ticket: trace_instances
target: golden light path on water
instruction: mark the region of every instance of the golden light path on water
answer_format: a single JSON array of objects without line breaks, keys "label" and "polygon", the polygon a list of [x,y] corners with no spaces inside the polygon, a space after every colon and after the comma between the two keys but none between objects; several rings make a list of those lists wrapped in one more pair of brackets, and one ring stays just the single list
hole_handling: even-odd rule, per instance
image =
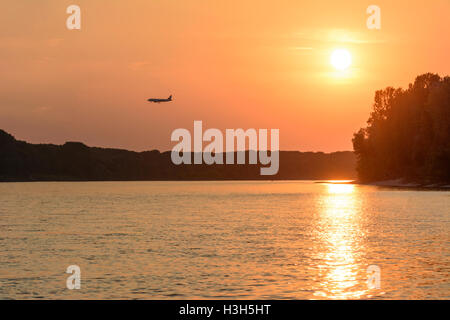
[{"label": "golden light path on water", "polygon": [[322,210],[319,214],[319,218],[316,235],[319,240],[316,250],[317,254],[316,258],[324,262],[319,265],[319,273],[322,278],[319,288],[314,292],[314,296],[319,298],[334,299],[356,299],[370,296],[368,287],[360,284],[365,283],[362,280],[365,275],[361,270],[366,270],[367,266],[361,265],[359,257],[364,253],[364,241],[362,241],[364,234],[361,224],[361,213],[358,196],[355,190],[355,185],[342,183],[330,183],[325,186],[327,186],[327,191],[320,201]]}]

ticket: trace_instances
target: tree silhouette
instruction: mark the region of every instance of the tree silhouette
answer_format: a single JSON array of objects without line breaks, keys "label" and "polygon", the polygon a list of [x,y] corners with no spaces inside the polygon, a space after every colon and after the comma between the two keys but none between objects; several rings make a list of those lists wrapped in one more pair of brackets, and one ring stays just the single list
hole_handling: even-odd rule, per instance
[{"label": "tree silhouette", "polygon": [[368,119],[366,128],[361,128],[353,137],[353,145],[357,158],[357,170],[359,178],[362,182],[367,182],[402,178],[411,181],[418,181],[423,183],[434,182],[442,183],[450,181],[450,77],[441,78],[438,74],[427,73],[416,77],[415,82],[406,89],[388,87],[383,90],[376,91],[372,113]]},{"label": "tree silhouette", "polygon": [[[216,164],[212,165],[174,165],[171,160],[171,151],[161,152],[157,150],[138,152],[116,149],[110,149],[91,147],[79,142],[67,142],[63,145],[41,144],[32,144],[17,140],[11,135],[0,129],[0,181],[85,181],[160,180],[243,180],[268,179],[273,180],[302,179],[353,179],[355,175],[355,156],[353,152],[347,151],[327,154],[320,152],[310,152],[280,151],[280,170],[275,176],[260,176],[260,165],[245,164],[221,165]],[[250,158],[247,153],[246,159]]]}]

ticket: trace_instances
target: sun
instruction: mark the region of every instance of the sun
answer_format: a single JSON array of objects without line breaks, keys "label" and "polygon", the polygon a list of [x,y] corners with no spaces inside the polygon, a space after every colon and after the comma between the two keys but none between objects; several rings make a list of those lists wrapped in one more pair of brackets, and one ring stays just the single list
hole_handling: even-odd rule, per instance
[{"label": "sun", "polygon": [[348,68],[351,64],[352,63],[352,59],[351,55],[349,51],[345,49],[337,49],[332,52],[330,59],[330,61],[333,67],[338,70],[344,70]]}]

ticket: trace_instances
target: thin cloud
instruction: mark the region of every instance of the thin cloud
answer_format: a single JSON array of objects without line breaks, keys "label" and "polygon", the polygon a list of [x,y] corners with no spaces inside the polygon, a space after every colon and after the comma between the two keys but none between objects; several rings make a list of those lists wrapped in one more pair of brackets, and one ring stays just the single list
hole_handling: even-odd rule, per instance
[{"label": "thin cloud", "polygon": [[377,39],[373,39],[370,34],[360,31],[352,31],[344,29],[311,29],[309,30],[304,30],[293,35],[298,40],[308,41],[321,42],[331,43],[354,44],[365,44],[380,43],[385,42],[385,40]]}]

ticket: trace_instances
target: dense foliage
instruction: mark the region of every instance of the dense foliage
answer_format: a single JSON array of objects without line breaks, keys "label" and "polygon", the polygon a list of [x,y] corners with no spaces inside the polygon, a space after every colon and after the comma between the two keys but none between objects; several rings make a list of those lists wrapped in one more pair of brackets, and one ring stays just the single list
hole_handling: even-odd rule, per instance
[{"label": "dense foliage", "polygon": [[408,89],[394,88],[390,87],[376,92],[373,110],[368,121],[368,125],[354,134],[353,141],[354,150],[357,156],[357,171],[360,180],[364,182],[400,179],[425,183],[434,182],[441,183],[450,181],[450,77],[441,78],[438,74],[427,73],[417,77],[414,83],[409,85]]},{"label": "dense foliage", "polygon": [[277,175],[271,176],[260,176],[260,165],[205,165],[175,165],[171,162],[170,151],[160,152],[156,150],[143,152],[136,152],[124,150],[89,147],[79,142],[68,142],[63,145],[39,144],[31,144],[17,140],[12,136],[4,131],[0,130],[0,181],[97,180],[217,180],[270,179],[351,179],[357,175],[354,169],[356,160],[352,151],[338,152],[327,154],[320,152],[306,152],[284,151],[280,152],[280,169]]}]

